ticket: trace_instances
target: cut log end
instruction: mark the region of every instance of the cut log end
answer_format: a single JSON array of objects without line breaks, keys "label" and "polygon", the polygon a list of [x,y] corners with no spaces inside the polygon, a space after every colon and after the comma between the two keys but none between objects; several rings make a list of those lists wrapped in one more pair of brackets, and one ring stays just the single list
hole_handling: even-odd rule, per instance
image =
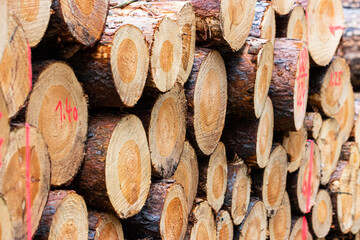
[{"label": "cut log end", "polygon": [[0,4],[0,45],[0,60],[2,57],[7,44],[8,25],[8,4],[7,2],[9,1],[2,1]]},{"label": "cut log end", "polygon": [[199,180],[199,172],[197,158],[194,150],[188,141],[186,141],[181,155],[180,161],[174,174],[172,178],[184,188],[184,191],[187,198],[189,212],[190,212],[194,202],[197,193],[197,189]]},{"label": "cut log end", "polygon": [[87,123],[88,115],[86,98],[81,86],[72,70],[68,65],[58,62],[46,64],[36,80],[33,91],[30,97],[26,115],[27,122],[38,128],[46,142],[51,160],[51,184],[57,186],[64,184],[72,180],[76,174],[82,162],[87,130]]},{"label": "cut log end", "polygon": [[289,240],[302,240],[302,234],[304,230],[306,234],[304,235],[306,236],[305,239],[308,240],[313,240],[313,238],[309,230],[308,224],[305,225],[306,227],[305,231],[303,228],[303,221],[304,221],[303,217],[299,217],[301,218],[298,218],[292,228],[291,233],[289,237]]},{"label": "cut log end", "polygon": [[10,129],[10,122],[9,115],[4,97],[0,87],[0,164],[2,163],[2,159],[3,159],[7,151],[9,141]]},{"label": "cut log end", "polygon": [[325,190],[320,190],[317,195],[315,201],[311,214],[311,225],[312,231],[318,238],[322,238],[326,236],[330,230],[331,225],[332,221],[332,211],[333,211],[331,199],[329,193]]},{"label": "cut log end", "polygon": [[88,214],[89,224],[89,235],[88,239],[95,240],[101,240],[103,239],[108,240],[115,239],[122,240],[124,239],[122,226],[120,222],[116,216],[112,214],[108,213],[104,213],[93,210],[89,210]]},{"label": "cut log end", "polygon": [[274,45],[276,29],[275,18],[275,12],[270,2],[264,1],[257,1],[256,3],[255,14],[250,33],[249,37],[250,36],[254,37],[268,40]]},{"label": "cut log end", "polygon": [[133,107],[141,97],[145,85],[148,72],[149,60],[149,52],[147,44],[140,29],[130,24],[126,24],[118,29],[114,37],[110,58],[111,68],[115,86],[123,104],[128,107]]},{"label": "cut log end", "polygon": [[7,106],[9,114],[9,117],[14,117],[23,106],[31,88],[31,82],[29,78],[29,61],[28,56],[30,50],[28,47],[27,39],[23,29],[10,14],[7,20],[8,24],[8,30],[5,38],[6,44],[0,63],[1,80],[0,84]]},{"label": "cut log end", "polygon": [[278,209],[280,207],[286,187],[287,169],[287,154],[285,149],[280,145],[274,149],[270,156],[270,158],[264,172],[263,179],[262,197],[268,215],[272,216]]},{"label": "cut log end", "polygon": [[354,197],[355,203],[355,208],[353,216],[353,224],[351,230],[352,233],[355,234],[360,231],[360,170],[358,170],[360,169],[356,170],[356,196]]},{"label": "cut log end", "polygon": [[309,138],[314,138],[312,139],[317,140],[319,136],[319,135],[323,122],[322,118],[320,113],[316,112],[307,112],[304,121],[304,126],[308,133]]},{"label": "cut log end", "polygon": [[198,203],[192,211],[192,219],[194,223],[193,228],[192,226],[190,238],[192,240],[204,239],[208,239],[212,240],[216,239],[216,225],[213,213],[211,208],[207,201],[203,201],[203,202]]},{"label": "cut log end", "polygon": [[268,162],[269,161],[269,157],[272,145],[273,136],[274,120],[273,106],[271,101],[269,97],[267,97],[267,98],[264,109],[259,121],[259,124],[257,132],[256,153],[257,159],[257,163],[260,168],[264,168]]},{"label": "cut log end", "polygon": [[289,155],[289,160],[288,171],[291,173],[297,170],[300,166],[302,162],[303,158],[305,154],[305,148],[307,140],[307,131],[304,129],[306,128],[302,128],[298,131],[291,131],[286,134],[283,140],[283,146],[286,150]]},{"label": "cut log end", "polygon": [[288,194],[285,192],[280,206],[276,212],[274,216],[269,219],[269,226],[270,240],[276,240],[287,239],[290,234],[291,226],[291,206]]},{"label": "cut log end", "polygon": [[226,0],[221,2],[220,12],[221,20],[221,27],[223,30],[223,36],[233,51],[239,50],[245,42],[247,38],[251,28],[255,12],[256,0],[242,1],[230,0]]},{"label": "cut log end", "polygon": [[294,0],[272,0],[273,7],[276,12],[277,13],[281,15],[285,15],[285,14],[289,13],[292,8],[294,4]]},{"label": "cut log end", "polygon": [[196,83],[194,97],[194,125],[196,141],[201,151],[206,155],[210,155],[215,149],[220,139],[225,122],[227,98],[227,82],[226,71],[224,61],[221,56],[217,51],[212,51],[206,55],[205,59],[201,64]]},{"label": "cut log end", "polygon": [[158,28],[154,35],[153,45],[150,56],[151,76],[151,81],[150,85],[158,89],[159,91],[164,92],[169,91],[174,85],[178,76],[181,62],[182,52],[182,36],[179,28],[176,22],[168,18],[165,18],[161,20]]},{"label": "cut log end", "polygon": [[328,64],[333,57],[341,38],[343,33],[344,17],[343,12],[343,8],[341,0],[331,1],[333,0],[323,0],[314,2],[310,0],[307,6],[309,35],[308,34],[309,44],[309,51],[312,58],[317,65],[324,66]]},{"label": "cut log end", "polygon": [[307,26],[305,12],[302,6],[298,5],[296,6],[295,6],[291,12],[288,23],[286,33],[286,37],[289,38],[298,39],[304,41],[306,41],[307,37]]},{"label": "cut log end", "polygon": [[[26,147],[26,139],[27,131],[25,127],[13,129],[10,135],[8,150],[3,160],[2,167],[0,171],[1,193],[3,194],[9,208],[11,215],[15,238],[25,238],[27,233],[26,218],[27,211],[26,208],[26,171],[26,161],[27,150],[30,151],[30,166],[29,173],[32,180],[30,184],[31,208],[31,213],[41,213],[44,208],[50,187],[50,164],[46,144],[38,131],[34,128],[30,127],[28,131],[29,143],[29,148]],[[33,235],[40,221],[41,214],[32,214],[31,219],[31,227],[32,231],[31,235]]]},{"label": "cut log end", "polygon": [[180,156],[183,149],[186,131],[186,123],[185,96],[184,91],[178,84],[170,91],[160,96],[156,101],[152,109],[149,130],[149,146],[152,160],[153,174],[165,178],[171,177],[173,175],[180,160]]},{"label": "cut log end", "polygon": [[55,0],[60,2],[61,8],[61,14],[64,21],[68,27],[72,35],[77,41],[83,45],[87,46],[92,45],[98,40],[99,40],[103,32],[104,27],[106,19],[108,9],[109,1],[103,0],[92,0],[88,1],[74,0],[69,1],[67,0]]},{"label": "cut log end", "polygon": [[3,198],[1,196],[0,201],[0,235],[1,239],[15,239],[14,230],[12,224],[10,213],[8,206]]},{"label": "cut log end", "polygon": [[229,212],[222,210],[218,213],[218,214],[216,218],[216,240],[232,240],[233,238],[233,231],[234,225],[233,227],[233,222],[229,213]]},{"label": "cut log end", "polygon": [[29,43],[30,47],[34,47],[39,43],[43,36],[47,28],[49,22],[50,16],[50,12],[51,0],[40,0],[36,1],[7,1],[8,3],[9,10],[14,14],[21,24],[24,30],[27,39]]}]

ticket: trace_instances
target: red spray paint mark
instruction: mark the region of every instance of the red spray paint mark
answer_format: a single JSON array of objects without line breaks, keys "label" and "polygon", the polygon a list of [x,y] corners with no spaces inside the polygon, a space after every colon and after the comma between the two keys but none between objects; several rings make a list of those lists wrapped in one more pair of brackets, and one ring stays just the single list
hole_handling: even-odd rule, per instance
[{"label": "red spray paint mark", "polygon": [[339,25],[337,26],[329,26],[329,29],[333,36],[335,36],[335,32],[338,30],[343,30],[346,28],[344,27]]},{"label": "red spray paint mark", "polygon": [[343,72],[344,71],[340,71],[334,72],[332,70],[330,77],[330,86],[340,86],[341,84],[341,80],[342,82],[341,76]]},{"label": "red spray paint mark", "polygon": [[28,79],[29,89],[29,93],[32,89],[32,68],[31,53],[31,48],[29,44],[28,45]]},{"label": "red spray paint mark", "polygon": [[27,239],[30,240],[32,239],[32,233],[31,214],[31,196],[30,185],[31,181],[30,174],[30,127],[28,123],[25,124],[26,128],[26,200],[27,220]]},{"label": "red spray paint mark", "polygon": [[[68,114],[69,123],[71,123],[71,118],[73,118],[75,122],[76,121],[78,120],[78,112],[76,107],[74,105],[74,108],[71,108],[71,103],[67,101],[69,100],[66,97],[66,109],[65,109],[67,114]],[[57,112],[59,108],[60,109],[59,114],[60,112],[60,119],[62,123],[63,119],[67,119],[66,118],[65,112],[63,115],[62,108],[62,102],[63,101],[59,100],[57,105],[55,109],[55,112]],[[72,114],[71,116],[71,112],[73,112]]]},{"label": "red spray paint mark", "polygon": [[308,77],[307,68],[308,56],[308,52],[307,48],[303,48],[300,53],[299,62],[299,74],[297,78],[298,85],[297,94],[297,106],[301,107],[302,106],[306,107],[304,103],[306,90],[305,82],[305,78]]}]

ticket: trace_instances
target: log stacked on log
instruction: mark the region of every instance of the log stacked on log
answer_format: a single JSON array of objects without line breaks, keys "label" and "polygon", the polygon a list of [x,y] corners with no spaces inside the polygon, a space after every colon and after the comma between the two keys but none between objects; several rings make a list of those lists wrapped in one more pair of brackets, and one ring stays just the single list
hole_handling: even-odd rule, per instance
[{"label": "log stacked on log", "polygon": [[289,38],[301,40],[306,41],[307,39],[307,25],[305,12],[302,6],[300,5],[294,5],[292,9],[288,14],[284,15],[277,15],[276,18],[276,37]]},{"label": "log stacked on log", "polygon": [[272,0],[272,2],[274,9],[278,14],[283,15],[288,13],[291,9],[294,3],[294,0]]},{"label": "log stacked on log", "polygon": [[289,193],[285,192],[280,206],[276,212],[269,220],[269,236],[271,240],[283,239],[287,239],[290,234],[291,226],[291,205],[288,194]]},{"label": "log stacked on log", "polygon": [[276,31],[275,14],[274,9],[270,2],[266,1],[257,1],[256,4],[254,20],[251,28],[249,36],[269,40],[274,46]]},{"label": "log stacked on log", "polygon": [[13,239],[15,238],[14,231],[12,224],[9,207],[8,206],[3,198],[1,196],[0,201],[0,223],[1,233],[1,237],[5,239]]},{"label": "log stacked on log", "polygon": [[216,239],[226,239],[230,240],[233,239],[233,235],[234,231],[233,226],[233,222],[230,215],[227,211],[221,210],[218,214],[216,218]]},{"label": "log stacked on log", "polygon": [[299,168],[302,163],[305,153],[307,138],[308,134],[304,127],[303,127],[298,131],[290,131],[284,134],[283,142],[283,146],[287,152],[289,156],[289,160],[288,171],[291,173],[295,171]]},{"label": "log stacked on log", "polygon": [[89,210],[88,212],[89,228],[88,239],[94,240],[111,239],[117,239],[122,240],[124,239],[122,226],[120,222],[116,217],[115,215],[107,213],[99,212],[95,210]]},{"label": "log stacked on log", "polygon": [[216,240],[216,225],[213,213],[211,208],[207,201],[203,201],[202,199],[197,199],[197,202],[191,212],[189,218],[189,224],[186,239],[190,239],[192,240],[199,239],[203,239]]}]

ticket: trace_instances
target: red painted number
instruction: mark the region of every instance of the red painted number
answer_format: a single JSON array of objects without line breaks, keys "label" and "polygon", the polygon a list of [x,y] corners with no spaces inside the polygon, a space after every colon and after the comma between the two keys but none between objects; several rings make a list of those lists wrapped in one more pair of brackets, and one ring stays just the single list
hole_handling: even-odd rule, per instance
[{"label": "red painted number", "polygon": [[331,72],[330,79],[330,86],[340,86],[341,84],[341,76],[343,72],[342,71],[338,71],[336,72]]},{"label": "red painted number", "polygon": [[304,105],[304,101],[306,90],[305,83],[304,79],[308,76],[307,71],[308,54],[308,50],[305,48],[300,52],[299,67],[299,74],[297,78],[298,85],[297,100],[297,104],[298,106],[302,106]]},{"label": "red painted number", "polygon": [[[66,97],[66,104],[65,108],[66,112],[68,115],[69,122],[71,123],[71,118],[73,118],[75,122],[76,121],[78,120],[78,112],[76,107],[74,105],[74,108],[71,107],[71,103],[67,101],[69,100]],[[62,123],[63,119],[66,119],[66,115],[62,110],[62,102],[60,99],[56,107],[55,112],[57,112],[59,108],[60,118],[60,119]],[[71,113],[72,111],[72,115]]]}]

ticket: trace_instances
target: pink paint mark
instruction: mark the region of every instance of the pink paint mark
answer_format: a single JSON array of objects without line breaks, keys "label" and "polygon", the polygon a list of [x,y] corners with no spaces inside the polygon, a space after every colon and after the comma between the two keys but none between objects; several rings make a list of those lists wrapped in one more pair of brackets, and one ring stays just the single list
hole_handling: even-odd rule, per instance
[{"label": "pink paint mark", "polygon": [[344,27],[339,25],[337,26],[329,26],[329,29],[331,33],[335,36],[335,32],[338,30],[343,30],[346,28]]},{"label": "pink paint mark", "polygon": [[0,120],[2,118],[3,114],[4,113],[0,112]]},{"label": "pink paint mark", "polygon": [[308,46],[308,41],[309,43],[308,38],[309,33],[308,20],[308,11],[307,10],[305,11],[306,19],[307,32],[306,37],[306,43]]},{"label": "pink paint mark", "polygon": [[307,221],[305,216],[303,216],[302,225],[302,240],[306,240],[307,232]]},{"label": "pink paint mark", "polygon": [[28,45],[28,77],[29,89],[29,93],[32,89],[32,68],[31,53],[31,48],[29,44]]},{"label": "pink paint mark", "polygon": [[302,73],[304,74],[300,74],[297,78],[297,80],[299,80],[308,76],[308,74],[306,73]]},{"label": "pink paint mark", "polygon": [[31,196],[30,185],[31,181],[30,174],[30,127],[28,123],[25,124],[26,128],[26,201],[27,221],[27,239],[30,240],[32,239],[32,233],[31,214]]}]

